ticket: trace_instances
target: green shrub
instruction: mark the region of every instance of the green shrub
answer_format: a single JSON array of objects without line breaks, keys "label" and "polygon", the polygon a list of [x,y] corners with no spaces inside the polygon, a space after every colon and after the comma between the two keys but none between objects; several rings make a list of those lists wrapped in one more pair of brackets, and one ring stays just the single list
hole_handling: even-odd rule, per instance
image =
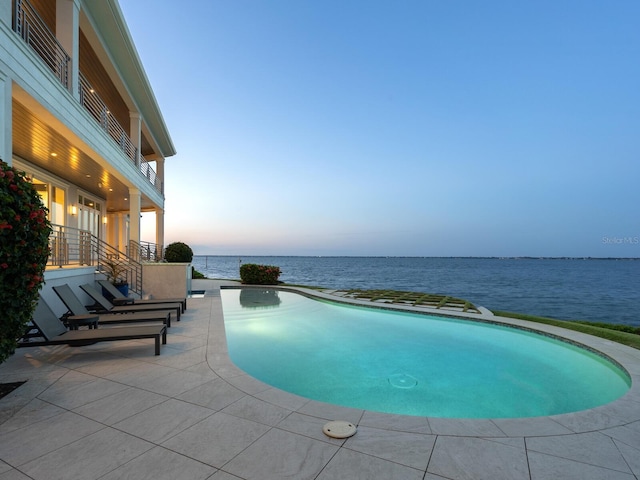
[{"label": "green shrub", "polygon": [[193,252],[191,248],[184,243],[180,242],[174,242],[166,247],[165,251],[164,258],[167,262],[176,263],[191,263],[193,256]]},{"label": "green shrub", "polygon": [[25,178],[25,174],[14,169],[4,162],[0,160],[0,352],[0,363],[4,362],[15,350],[18,341],[25,332],[26,324],[30,321],[38,299],[38,293],[44,281],[44,272],[49,254],[49,238],[51,227],[46,215],[47,211],[33,185]]},{"label": "green shrub", "polygon": [[240,268],[240,276],[242,284],[274,285],[278,283],[278,279],[281,273],[280,268],[276,266],[249,264],[243,264]]}]

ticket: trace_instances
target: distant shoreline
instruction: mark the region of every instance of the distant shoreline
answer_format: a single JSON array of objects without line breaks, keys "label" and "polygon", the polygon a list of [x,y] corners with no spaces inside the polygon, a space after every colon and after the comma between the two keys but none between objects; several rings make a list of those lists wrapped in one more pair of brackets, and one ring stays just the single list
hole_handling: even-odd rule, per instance
[{"label": "distant shoreline", "polygon": [[194,254],[194,257],[216,257],[241,258],[245,257],[250,258],[254,257],[291,258],[410,258],[433,259],[459,259],[514,260],[615,260],[631,260],[633,261],[640,260],[640,257],[569,257],[565,256],[549,257],[542,256],[538,257],[534,256],[516,256],[512,257],[506,256],[403,256],[365,255],[257,255],[253,254],[239,255],[207,254]]}]

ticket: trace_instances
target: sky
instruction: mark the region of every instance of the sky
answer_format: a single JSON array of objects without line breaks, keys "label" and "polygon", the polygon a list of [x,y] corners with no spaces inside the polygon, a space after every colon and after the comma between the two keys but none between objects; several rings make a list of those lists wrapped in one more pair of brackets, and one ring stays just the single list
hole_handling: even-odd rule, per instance
[{"label": "sky", "polygon": [[[187,8],[169,0],[118,0],[178,153],[166,160],[165,243],[186,242],[196,254],[225,255],[504,256],[640,257],[640,27],[640,3],[636,0],[543,0],[516,2],[512,0],[190,0]],[[153,217],[142,219],[142,240],[154,241]]]}]

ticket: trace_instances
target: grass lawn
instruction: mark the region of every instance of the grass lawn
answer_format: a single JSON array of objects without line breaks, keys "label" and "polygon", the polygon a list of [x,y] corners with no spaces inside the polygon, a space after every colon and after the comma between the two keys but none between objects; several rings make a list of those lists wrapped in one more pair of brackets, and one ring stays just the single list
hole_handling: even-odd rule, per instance
[{"label": "grass lawn", "polygon": [[494,315],[503,317],[519,319],[533,322],[547,324],[596,336],[635,348],[640,350],[640,328],[628,326],[612,324],[597,323],[582,321],[565,321],[525,314],[500,311],[493,311]]}]

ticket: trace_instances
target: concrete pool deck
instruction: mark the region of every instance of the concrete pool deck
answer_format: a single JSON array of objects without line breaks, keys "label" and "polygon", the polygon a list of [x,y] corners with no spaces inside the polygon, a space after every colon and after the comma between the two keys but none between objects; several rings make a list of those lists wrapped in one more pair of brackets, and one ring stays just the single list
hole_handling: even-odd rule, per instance
[{"label": "concrete pool deck", "polygon": [[[219,287],[233,282],[195,280],[192,288],[207,291],[203,298],[192,298],[181,322],[174,322],[160,356],[154,356],[152,342],[145,340],[96,344],[85,347],[52,346],[23,348],[0,367],[0,382],[28,381],[0,402],[0,480],[30,479],[207,479],[216,480],[261,479],[488,479],[492,480],[545,479],[640,479],[640,351],[606,340],[558,328],[513,320],[512,324],[523,325],[569,338],[604,352],[625,367],[632,377],[632,388],[624,397],[607,405],[578,413],[523,419],[467,420],[401,416],[344,408],[302,398],[267,386],[234,366],[227,355]],[[345,440],[330,439],[321,432],[327,420],[346,420],[358,426],[357,435]]]}]

